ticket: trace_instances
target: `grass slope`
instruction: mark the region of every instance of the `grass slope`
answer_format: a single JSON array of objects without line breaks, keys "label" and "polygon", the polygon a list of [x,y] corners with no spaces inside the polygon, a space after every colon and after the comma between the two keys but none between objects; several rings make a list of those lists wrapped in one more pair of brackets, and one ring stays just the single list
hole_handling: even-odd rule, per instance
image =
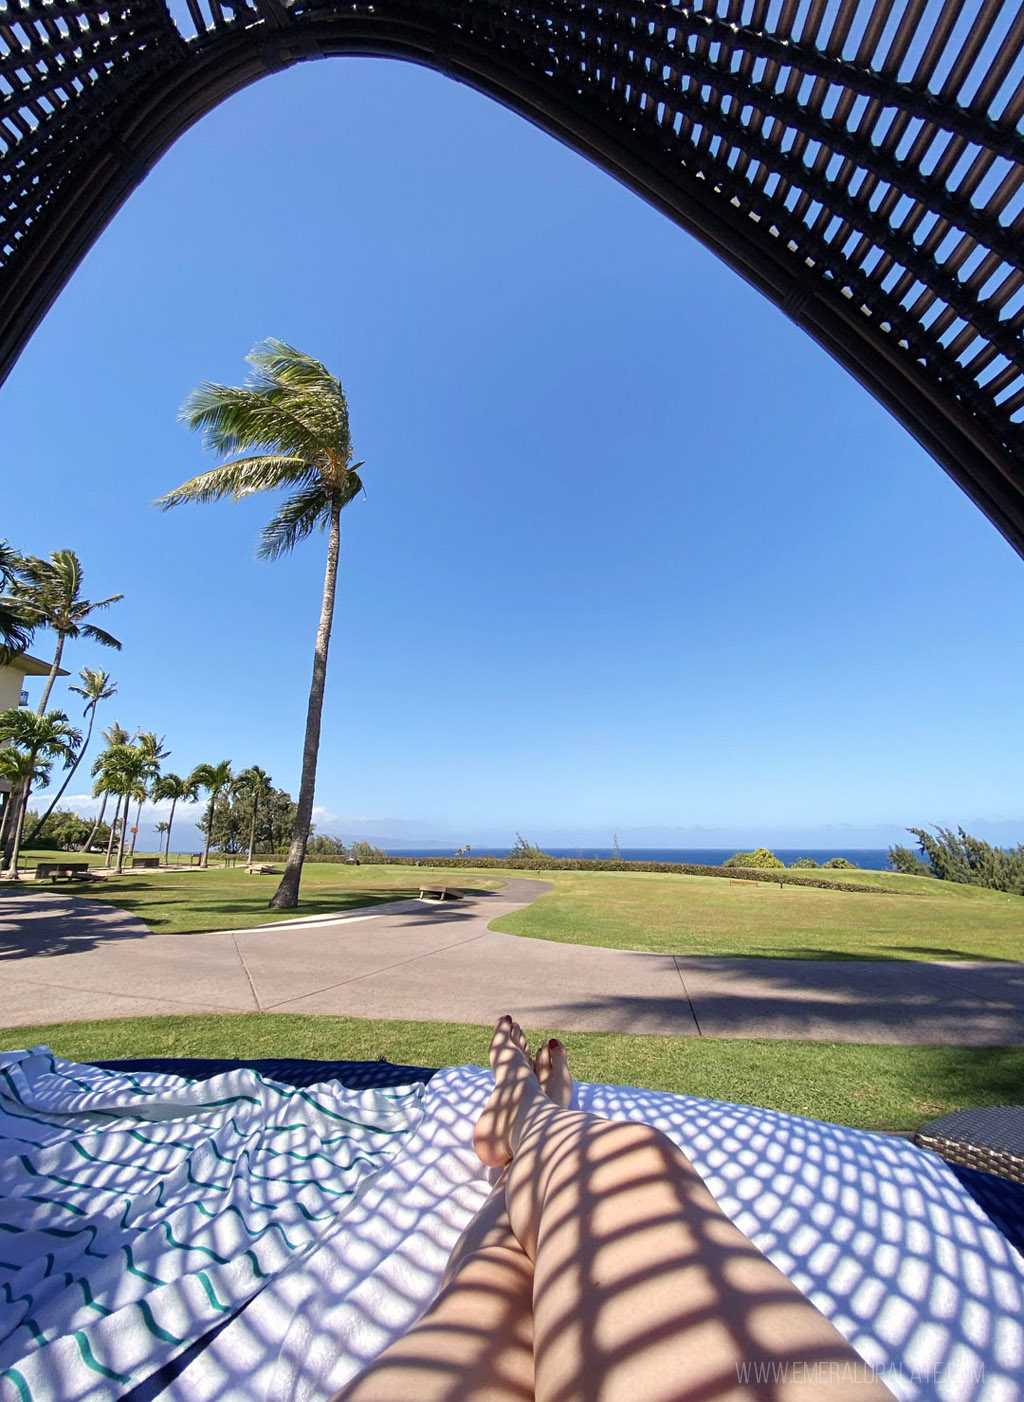
[{"label": "grass slope", "polygon": [[[963,1049],[769,1041],[734,1041],[630,1035],[566,1033],[557,1029],[529,1029],[533,1042],[557,1034],[567,1043],[578,1079],[659,1089],[760,1106],[862,1128],[911,1130],[940,1114],[968,1106],[1015,1101],[1024,1075],[1024,1047]],[[385,1059],[412,1065],[485,1064],[490,1029],[482,1026],[279,1014],[249,1014],[145,1018],[29,1027],[0,1032],[0,1049],[46,1044],[67,1059],[83,1061],[152,1056],[194,1056],[244,1058],[287,1056],[320,1059]]]},{"label": "grass slope", "polygon": [[1024,959],[1024,901],[1019,897],[975,887],[878,872],[841,873],[852,880],[899,887],[898,893],[866,893],[735,883],[723,879],[675,875],[570,872],[551,874],[557,888],[528,907],[496,920],[492,928],[525,937],[659,953],[811,959]]}]

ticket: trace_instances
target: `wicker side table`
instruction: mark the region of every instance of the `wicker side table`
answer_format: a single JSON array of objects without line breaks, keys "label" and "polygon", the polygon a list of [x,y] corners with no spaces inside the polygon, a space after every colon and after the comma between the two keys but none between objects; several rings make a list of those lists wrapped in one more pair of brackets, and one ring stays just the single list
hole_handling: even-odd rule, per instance
[{"label": "wicker side table", "polygon": [[1024,1106],[993,1106],[955,1112],[939,1118],[922,1127],[914,1136],[914,1143],[920,1147],[931,1150],[950,1163],[997,1176],[1024,1185]]}]

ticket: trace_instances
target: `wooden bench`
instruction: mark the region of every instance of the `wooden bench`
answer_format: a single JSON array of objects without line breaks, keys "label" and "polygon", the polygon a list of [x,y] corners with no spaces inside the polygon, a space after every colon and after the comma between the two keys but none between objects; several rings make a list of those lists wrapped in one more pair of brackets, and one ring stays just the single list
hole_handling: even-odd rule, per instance
[{"label": "wooden bench", "polygon": [[95,880],[106,879],[92,873],[88,862],[59,862],[55,863],[38,863],[35,870],[35,879],[39,881],[48,879],[55,884],[59,879],[72,880]]},{"label": "wooden bench", "polygon": [[160,867],[160,858],[148,856],[132,857],[132,868],[138,868],[155,869]]},{"label": "wooden bench", "polygon": [[273,865],[266,864],[255,864],[246,866],[245,870],[247,874],[254,875],[275,874],[279,874]]},{"label": "wooden bench", "polygon": [[461,899],[462,893],[446,886],[421,886],[419,895],[419,899],[434,899],[440,901]]}]

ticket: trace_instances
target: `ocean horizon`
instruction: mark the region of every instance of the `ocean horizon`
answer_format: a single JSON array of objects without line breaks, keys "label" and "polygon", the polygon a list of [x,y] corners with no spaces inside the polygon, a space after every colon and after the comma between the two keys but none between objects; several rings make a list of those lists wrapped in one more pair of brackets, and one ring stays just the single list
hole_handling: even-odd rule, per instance
[{"label": "ocean horizon", "polygon": [[[648,848],[633,848],[621,847],[618,856],[624,861],[659,862],[715,866],[720,866],[736,852],[735,848],[706,849]],[[861,870],[885,870],[888,866],[887,849],[781,848],[770,849],[788,866],[801,857],[813,859],[821,865],[830,858],[843,857]],[[613,848],[582,847],[552,847],[544,849],[546,855],[555,858],[613,860]],[[387,855],[425,860],[455,856],[456,848],[387,848]],[[512,849],[507,847],[471,847],[467,856],[507,857]]]}]

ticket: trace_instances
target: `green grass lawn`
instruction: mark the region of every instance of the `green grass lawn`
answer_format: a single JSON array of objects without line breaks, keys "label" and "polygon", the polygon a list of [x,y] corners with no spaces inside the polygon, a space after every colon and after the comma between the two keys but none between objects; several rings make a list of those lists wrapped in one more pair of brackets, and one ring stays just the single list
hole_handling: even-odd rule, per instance
[{"label": "green grass lawn", "polygon": [[[494,921],[494,928],[524,937],[661,953],[829,959],[1024,959],[1024,900],[982,888],[879,872],[840,873],[859,883],[896,889],[871,893],[827,890],[674,874],[543,872],[556,888],[530,906]],[[270,911],[267,905],[279,878],[247,876],[242,868],[181,871],[130,871],[101,885],[60,887],[129,910],[160,934],[243,928],[288,918],[344,911],[417,895],[421,883],[451,884],[468,893],[502,887],[507,877],[501,871],[311,863],[304,870],[300,908],[293,912]],[[39,887],[0,886],[0,896]],[[533,877],[529,871],[508,875]]]},{"label": "green grass lawn", "polygon": [[[422,868],[373,866],[351,867],[340,864],[308,864],[303,871],[301,907],[293,911],[269,910],[268,903],[278,885],[281,876],[248,876],[243,867],[180,871],[127,871],[102,883],[85,884],[60,883],[59,887],[5,884],[0,889],[0,898],[13,894],[54,889],[111,904],[135,914],[157,933],[185,933],[246,928],[284,919],[337,912],[418,896],[421,880],[429,885],[439,881],[466,892],[493,889],[505,883],[501,873],[443,873]],[[276,863],[280,873],[284,862]]]},{"label": "green grass lawn", "polygon": [[1024,899],[987,889],[889,873],[857,872],[827,873],[859,883],[898,888],[894,892],[864,893],[767,884],[736,884],[724,878],[638,873],[552,873],[556,889],[530,906],[494,921],[495,929],[525,937],[660,953],[827,959],[1024,959]]},{"label": "green grass lawn", "polygon": [[[532,1041],[559,1034],[568,1046],[575,1074],[582,1079],[673,1091],[771,1108],[861,1128],[910,1130],[943,1113],[969,1106],[1016,1101],[1024,1074],[1024,1047],[966,1049],[773,1041],[736,1041],[658,1036],[566,1033],[557,1029],[529,1029]],[[485,1064],[489,1027],[282,1014],[249,1014],[144,1018],[29,1027],[0,1032],[0,1049],[47,1044],[63,1057],[82,1061],[150,1056],[261,1057],[292,1056],[319,1059],[385,1059],[413,1065]]]}]

